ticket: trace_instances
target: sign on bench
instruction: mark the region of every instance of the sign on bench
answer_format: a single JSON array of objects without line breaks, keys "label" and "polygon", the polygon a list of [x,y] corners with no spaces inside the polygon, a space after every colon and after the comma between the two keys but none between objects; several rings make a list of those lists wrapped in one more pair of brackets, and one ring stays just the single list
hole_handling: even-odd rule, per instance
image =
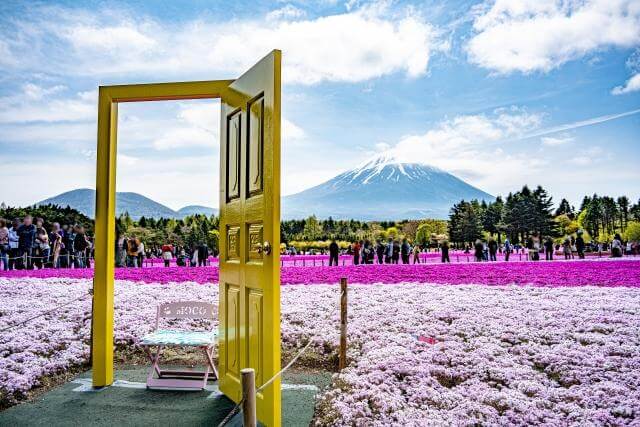
[{"label": "sign on bench", "polygon": [[181,301],[161,304],[158,309],[158,317],[163,318],[168,318],[211,319],[215,319],[217,314],[217,306],[209,303],[197,301]]}]

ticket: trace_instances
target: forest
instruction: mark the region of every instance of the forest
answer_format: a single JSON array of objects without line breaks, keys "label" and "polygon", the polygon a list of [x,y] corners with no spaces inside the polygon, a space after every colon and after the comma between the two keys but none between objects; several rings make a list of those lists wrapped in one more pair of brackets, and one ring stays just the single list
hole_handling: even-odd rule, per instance
[{"label": "forest", "polygon": [[[640,240],[640,202],[633,204],[625,195],[615,198],[607,196],[585,196],[577,210],[564,197],[555,208],[553,200],[545,189],[539,186],[532,190],[525,186],[520,190],[507,195],[504,199],[499,196],[492,202],[473,200],[468,201],[462,200],[452,206],[448,220],[434,219],[408,219],[396,221],[372,221],[321,219],[314,216],[297,220],[285,220],[281,222],[281,247],[295,247],[299,250],[326,249],[332,239],[345,249],[353,241],[368,240],[406,239],[424,247],[435,247],[440,242],[447,240],[458,246],[471,243],[478,239],[495,238],[500,244],[506,236],[514,243],[522,242],[532,233],[560,240],[581,230],[587,241],[592,239],[603,242],[611,241],[615,233],[621,233],[627,240]],[[143,217],[136,221],[126,213],[116,218],[116,234],[138,237],[150,248],[169,243],[176,246],[193,247],[204,242],[212,249],[218,249],[218,238],[219,218],[215,216],[195,215],[182,219],[166,218],[155,219]],[[93,220],[72,208],[46,205],[17,208],[0,205],[0,218],[10,219],[23,217],[27,214],[45,219],[45,228],[50,229],[52,222],[63,224],[82,224],[87,228],[89,236],[93,234]]]}]

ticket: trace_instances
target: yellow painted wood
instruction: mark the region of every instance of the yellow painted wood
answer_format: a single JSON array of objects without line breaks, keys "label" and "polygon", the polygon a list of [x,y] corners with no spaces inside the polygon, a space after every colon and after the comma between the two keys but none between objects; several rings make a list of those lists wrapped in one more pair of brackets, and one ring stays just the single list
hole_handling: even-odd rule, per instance
[{"label": "yellow painted wood", "polygon": [[92,337],[93,342],[92,351],[92,374],[94,387],[110,385],[113,381],[113,314],[114,280],[115,200],[117,136],[117,106],[104,88],[100,87],[99,92],[96,181],[95,240],[95,256]]},{"label": "yellow painted wood", "polygon": [[[241,398],[241,369],[249,367],[256,370],[256,386],[260,387],[280,370],[280,278],[279,274],[280,200],[280,164],[281,52],[276,49],[230,85],[222,97],[221,115],[220,198],[220,303],[219,355],[220,389],[237,403]],[[281,421],[280,381],[279,378],[257,395],[257,417],[266,426],[279,426]],[[265,249],[267,241],[272,251],[267,254]]]},{"label": "yellow painted wood", "polygon": [[[219,357],[221,390],[237,402],[241,397],[240,370],[246,367],[255,368],[258,388],[280,370],[280,265],[279,261],[280,231],[280,165],[281,51],[274,50],[238,79],[213,81],[109,86],[101,87],[99,98],[96,191],[94,304],[93,323],[93,386],[105,386],[113,383],[113,319],[116,161],[117,145],[117,102],[130,102],[208,98],[222,98],[220,190],[220,340]],[[279,426],[281,421],[280,384],[279,378],[257,395],[257,417],[266,426]]]},{"label": "yellow painted wood", "polygon": [[213,81],[179,82],[169,83],[157,83],[125,85],[116,85],[104,87],[112,99],[116,102],[133,102],[152,101],[169,100],[192,99],[221,98],[223,93],[234,80],[215,80]]},{"label": "yellow painted wood", "polygon": [[96,183],[95,236],[95,258],[92,337],[93,341],[92,354],[92,364],[93,386],[97,387],[110,385],[113,381],[113,325],[115,217],[115,204],[118,102],[122,102],[209,98],[220,98],[233,80],[218,80],[214,81],[165,83],[131,85],[103,86],[99,89]]}]

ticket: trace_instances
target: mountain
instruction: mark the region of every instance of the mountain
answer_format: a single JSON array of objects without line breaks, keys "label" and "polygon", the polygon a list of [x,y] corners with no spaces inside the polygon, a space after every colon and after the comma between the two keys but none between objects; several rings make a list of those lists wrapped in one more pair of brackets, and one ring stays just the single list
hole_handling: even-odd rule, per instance
[{"label": "mountain", "polygon": [[[293,195],[284,197],[282,206],[283,218],[304,218],[314,214],[320,218],[375,220],[390,220],[432,218],[447,218],[451,206],[462,199],[469,200],[473,199],[493,201],[495,197],[472,186],[443,170],[423,164],[398,162],[392,156],[382,155],[371,160],[359,167],[341,174],[326,182]],[[127,212],[136,220],[142,216],[157,218],[183,218],[188,215],[203,214],[208,216],[218,213],[217,209],[195,205],[184,207],[177,211],[139,194],[130,192],[117,192],[116,197],[116,215]],[[76,189],[42,201],[36,204],[56,204],[64,207],[68,205],[90,217],[94,217],[95,191],[90,189]]]},{"label": "mountain", "polygon": [[183,218],[187,216],[194,215],[198,214],[207,216],[216,215],[218,214],[218,209],[208,207],[199,205],[190,205],[182,208],[177,211],[178,217]]},{"label": "mountain", "polygon": [[[188,206],[176,211],[145,196],[132,192],[116,192],[116,214],[119,215],[128,212],[131,217],[136,220],[143,216],[149,218],[183,218],[188,215],[199,213],[208,215],[218,212],[214,209],[202,206]],[[94,217],[95,203],[95,191],[91,189],[75,189],[38,202],[37,205],[52,204],[58,205],[64,207],[68,205],[75,209],[92,218]]]},{"label": "mountain", "polygon": [[493,196],[470,185],[444,170],[423,164],[398,162],[390,155],[382,155],[372,159],[359,167],[341,174],[326,182],[298,193],[283,198],[283,218],[303,218],[313,214],[321,218],[333,217],[335,219],[388,220],[431,218],[447,218],[453,204],[463,199],[468,200],[473,199],[493,201]]}]

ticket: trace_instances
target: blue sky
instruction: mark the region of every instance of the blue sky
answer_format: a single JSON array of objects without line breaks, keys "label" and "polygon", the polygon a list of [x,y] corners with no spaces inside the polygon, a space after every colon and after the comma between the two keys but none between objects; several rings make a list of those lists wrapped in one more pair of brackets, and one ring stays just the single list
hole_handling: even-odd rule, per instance
[{"label": "blue sky", "polygon": [[[319,183],[382,152],[390,152],[401,161],[416,161],[440,167],[493,194],[504,194],[525,184],[546,186],[557,201],[564,196],[577,205],[584,194],[628,195],[636,202],[640,196],[640,2],[619,0],[563,1],[318,1],[239,2],[97,1],[25,2],[3,1],[0,8],[0,178],[3,184],[0,202],[25,205],[73,188],[95,186],[96,86],[106,84],[234,78],[274,47],[283,50],[283,194],[290,194]],[[211,101],[125,104],[120,106],[118,191],[136,191],[175,208],[190,204],[218,205],[218,103]]]}]

